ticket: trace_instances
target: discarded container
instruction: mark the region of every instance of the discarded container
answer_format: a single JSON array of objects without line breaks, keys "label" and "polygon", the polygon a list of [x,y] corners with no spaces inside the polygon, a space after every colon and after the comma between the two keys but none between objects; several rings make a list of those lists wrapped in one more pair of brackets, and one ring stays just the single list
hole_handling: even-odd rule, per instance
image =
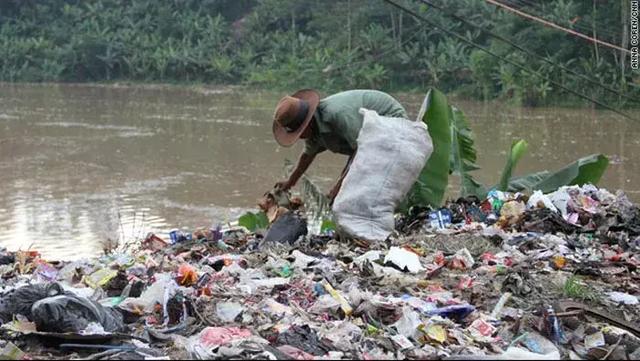
[{"label": "discarded container", "polygon": [[599,347],[602,347],[606,345],[604,334],[600,331],[597,332],[589,335],[585,335],[584,342],[585,346],[588,349]]},{"label": "discarded container", "polygon": [[174,244],[186,241],[190,241],[192,237],[191,238],[191,234],[186,234],[181,231],[177,229],[174,229],[169,232],[169,236],[172,244]]},{"label": "discarded container", "polygon": [[153,233],[148,233],[143,242],[142,243],[142,248],[151,250],[155,252],[164,249],[170,245],[164,240],[155,234]]},{"label": "discarded container", "polygon": [[490,337],[496,330],[496,328],[484,320],[480,319],[476,319],[469,327],[470,332],[473,336],[477,338],[484,337]]},{"label": "discarded container", "polygon": [[498,319],[502,310],[507,302],[511,298],[512,294],[508,292],[505,292],[501,297],[494,308],[491,314],[491,318]]},{"label": "discarded container", "polygon": [[452,216],[451,212],[447,209],[443,209],[429,213],[429,224],[431,228],[436,229],[441,229],[448,228],[452,223]]},{"label": "discarded container", "polygon": [[544,327],[546,332],[548,336],[553,342],[557,344],[564,343],[566,339],[565,338],[559,319],[555,314],[553,307],[549,306],[544,310],[543,317]]}]

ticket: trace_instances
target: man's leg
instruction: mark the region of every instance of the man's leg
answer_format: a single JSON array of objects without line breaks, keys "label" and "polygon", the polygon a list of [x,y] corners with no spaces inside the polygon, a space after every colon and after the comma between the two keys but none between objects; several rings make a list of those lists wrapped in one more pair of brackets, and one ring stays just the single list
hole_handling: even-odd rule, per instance
[{"label": "man's leg", "polygon": [[335,198],[339,192],[341,188],[342,183],[348,172],[355,156],[355,153],[349,157],[347,162],[339,178],[334,186],[330,192],[328,196],[330,200],[330,205],[332,205]]}]

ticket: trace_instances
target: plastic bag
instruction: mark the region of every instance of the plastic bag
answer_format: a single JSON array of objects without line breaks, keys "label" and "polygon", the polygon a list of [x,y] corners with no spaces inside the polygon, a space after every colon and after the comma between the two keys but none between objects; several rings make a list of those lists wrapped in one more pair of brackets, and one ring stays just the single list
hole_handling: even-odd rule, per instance
[{"label": "plastic bag", "polygon": [[222,345],[232,340],[240,338],[247,338],[252,335],[250,330],[233,327],[226,328],[218,327],[207,327],[200,332],[198,338],[203,346],[209,347],[213,347],[217,346]]},{"label": "plastic bag", "polygon": [[272,242],[293,244],[300,236],[305,236],[308,232],[306,221],[294,212],[287,212],[277,219],[270,228],[265,237],[264,243]]},{"label": "plastic bag", "polygon": [[408,307],[403,307],[402,312],[402,316],[394,325],[398,331],[398,333],[408,338],[414,338],[417,334],[418,330],[418,326],[422,324],[419,314]]},{"label": "plastic bag", "polygon": [[107,268],[103,268],[89,275],[84,278],[84,282],[89,286],[95,289],[104,286],[109,283],[109,281],[117,276],[118,272],[117,270]]},{"label": "plastic bag", "polygon": [[414,184],[433,150],[433,146],[425,124],[421,122],[413,122],[407,119],[380,116],[376,112],[361,108],[360,112],[364,115],[363,125],[357,140],[358,149],[348,173],[343,181],[341,189],[334,201],[333,210],[338,230],[350,236],[375,241],[384,241],[394,229],[394,211]]},{"label": "plastic bag", "polygon": [[215,359],[286,359],[286,354],[283,354],[273,347],[269,345],[269,342],[261,337],[252,335],[251,331],[247,329],[234,327],[207,327],[198,334],[190,337],[184,345],[192,358],[208,360]]},{"label": "plastic bag", "polygon": [[276,341],[277,345],[289,345],[297,348],[305,352],[315,356],[323,356],[330,350],[323,344],[321,342],[314,330],[313,330],[307,325],[294,325],[284,332],[279,334]]},{"label": "plastic bag", "polygon": [[137,298],[128,298],[119,304],[119,308],[135,313],[148,313],[153,312],[156,304],[164,305],[168,301],[166,295],[170,296],[174,293],[178,286],[172,278],[170,274],[162,273],[155,275],[156,281],[149,287]]},{"label": "plastic bag", "polygon": [[221,302],[216,305],[216,314],[222,321],[227,322],[232,322],[242,313],[244,309],[241,304],[233,302]]},{"label": "plastic bag", "polygon": [[38,331],[57,332],[72,332],[77,333],[84,330],[92,323],[96,323],[102,326],[106,332],[115,332],[122,331],[124,327],[122,314],[111,308],[104,307],[96,302],[70,294],[45,298],[34,303],[31,310],[32,314],[32,319],[36,324]]},{"label": "plastic bag", "polygon": [[31,319],[31,309],[34,303],[38,301],[53,296],[65,294],[65,292],[59,283],[50,283],[48,284],[36,284],[24,286],[10,291],[0,297],[0,320],[7,322],[11,321],[15,315],[22,315],[30,319]]},{"label": "plastic bag", "polygon": [[362,330],[350,321],[346,320],[344,321],[338,321],[333,323],[333,327],[321,333],[322,337],[330,341],[334,347],[342,351],[349,351],[354,343],[357,342],[362,335]]}]

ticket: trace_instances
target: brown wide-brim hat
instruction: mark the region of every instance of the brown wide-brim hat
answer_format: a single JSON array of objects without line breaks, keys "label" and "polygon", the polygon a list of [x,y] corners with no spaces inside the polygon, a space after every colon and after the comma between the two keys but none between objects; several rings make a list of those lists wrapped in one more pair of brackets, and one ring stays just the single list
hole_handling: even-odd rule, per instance
[{"label": "brown wide-brim hat", "polygon": [[294,144],[308,127],[320,101],[319,93],[311,89],[302,89],[291,95],[283,97],[278,104],[275,111],[272,129],[275,139],[281,146],[288,147]]}]

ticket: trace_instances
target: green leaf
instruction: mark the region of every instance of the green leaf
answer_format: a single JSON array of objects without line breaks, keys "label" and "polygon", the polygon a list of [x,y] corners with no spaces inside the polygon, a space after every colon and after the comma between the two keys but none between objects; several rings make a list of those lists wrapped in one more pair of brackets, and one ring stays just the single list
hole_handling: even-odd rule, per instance
[{"label": "green leaf", "polygon": [[437,90],[432,88],[428,92],[422,105],[418,117],[418,121],[423,121],[427,124],[429,133],[433,143],[433,152],[422,171],[417,181],[414,185],[409,195],[409,201],[410,205],[430,205],[436,207],[440,205],[444,196],[448,182],[449,170],[450,166],[449,162],[451,149],[450,119],[450,110],[445,95]]},{"label": "green leaf", "polygon": [[262,212],[255,213],[251,212],[247,212],[238,219],[238,224],[243,227],[247,228],[250,232],[255,232],[260,229],[266,229],[269,223],[266,215]]},{"label": "green leaf", "polygon": [[449,110],[451,146],[450,165],[450,173],[458,174],[461,178],[461,186],[460,197],[471,195],[475,195],[482,198],[486,193],[483,186],[474,179],[469,172],[480,168],[475,164],[477,157],[477,153],[474,144],[473,135],[463,112],[456,108],[451,106]]},{"label": "green leaf", "polygon": [[514,178],[509,181],[508,191],[511,192],[531,191],[535,190],[535,186],[540,182],[548,177],[551,173],[547,170],[539,172]]},{"label": "green leaf", "polygon": [[600,180],[608,165],[608,158],[601,154],[594,154],[580,159],[570,164],[556,172],[550,175],[535,185],[535,189],[546,193],[554,191],[562,186],[569,185],[581,185],[590,183],[595,185]]},{"label": "green leaf", "polygon": [[321,225],[320,229],[320,233],[325,233],[329,231],[335,231],[336,229],[335,223],[332,221],[328,219],[324,219]]},{"label": "green leaf", "polygon": [[511,148],[510,153],[508,157],[500,179],[498,190],[503,191],[507,191],[509,186],[509,182],[511,178],[513,170],[514,170],[517,164],[524,154],[526,153],[528,146],[527,142],[524,140],[513,141]]}]

